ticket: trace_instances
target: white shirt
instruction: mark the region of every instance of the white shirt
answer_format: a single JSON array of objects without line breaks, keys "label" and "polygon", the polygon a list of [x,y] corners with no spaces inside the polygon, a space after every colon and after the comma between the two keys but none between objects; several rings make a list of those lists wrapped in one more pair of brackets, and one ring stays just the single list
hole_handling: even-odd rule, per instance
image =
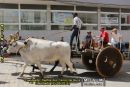
[{"label": "white shirt", "polygon": [[78,26],[76,27],[80,29],[81,29],[81,27],[83,23],[79,17],[74,17],[73,24]]},{"label": "white shirt", "polygon": [[117,42],[121,42],[123,41],[119,39],[123,36],[119,33],[115,34],[112,34],[111,43],[113,45],[119,43]]},{"label": "white shirt", "polygon": [[119,33],[116,34],[112,37],[114,38],[116,42],[122,42],[122,35]]},{"label": "white shirt", "polygon": [[116,45],[117,43],[113,37],[111,39],[111,43],[114,47],[115,43]]}]

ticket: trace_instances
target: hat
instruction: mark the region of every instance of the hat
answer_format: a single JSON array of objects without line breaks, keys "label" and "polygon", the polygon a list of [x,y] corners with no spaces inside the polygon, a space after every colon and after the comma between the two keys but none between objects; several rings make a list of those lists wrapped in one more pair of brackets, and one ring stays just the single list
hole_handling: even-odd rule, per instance
[{"label": "hat", "polygon": [[91,33],[91,31],[87,31],[87,33]]}]

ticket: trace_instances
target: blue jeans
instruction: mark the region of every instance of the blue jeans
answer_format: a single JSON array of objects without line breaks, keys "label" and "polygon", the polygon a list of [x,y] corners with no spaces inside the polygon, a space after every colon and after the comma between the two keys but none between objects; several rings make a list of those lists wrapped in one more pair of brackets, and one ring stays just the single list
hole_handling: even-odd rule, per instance
[{"label": "blue jeans", "polygon": [[75,38],[76,36],[77,48],[80,49],[80,45],[79,34],[78,36],[79,32],[79,29],[77,28],[75,29],[74,30],[71,36],[70,43],[71,48],[72,48],[74,36]]}]

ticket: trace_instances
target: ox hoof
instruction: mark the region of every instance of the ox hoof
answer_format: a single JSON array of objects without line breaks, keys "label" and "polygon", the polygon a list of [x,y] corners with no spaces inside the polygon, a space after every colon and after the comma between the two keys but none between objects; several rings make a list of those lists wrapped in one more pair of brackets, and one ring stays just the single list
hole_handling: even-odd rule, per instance
[{"label": "ox hoof", "polygon": [[17,79],[23,79],[23,77],[17,77]]},{"label": "ox hoof", "polygon": [[58,75],[58,78],[62,78],[64,76],[62,75]]},{"label": "ox hoof", "polygon": [[44,76],[39,75],[39,79],[44,79],[46,77]]},{"label": "ox hoof", "polygon": [[23,77],[23,73],[21,75],[20,73],[18,77]]},{"label": "ox hoof", "polygon": [[74,75],[77,75],[77,72],[73,72]]},{"label": "ox hoof", "polygon": [[71,74],[75,76],[76,74],[77,76],[77,72],[72,72]]},{"label": "ox hoof", "polygon": [[40,73],[39,76],[42,80],[45,76],[44,75]]},{"label": "ox hoof", "polygon": [[54,71],[52,70],[48,71],[51,73]]},{"label": "ox hoof", "polygon": [[22,79],[23,78],[23,74],[21,74],[16,78],[18,79]]}]

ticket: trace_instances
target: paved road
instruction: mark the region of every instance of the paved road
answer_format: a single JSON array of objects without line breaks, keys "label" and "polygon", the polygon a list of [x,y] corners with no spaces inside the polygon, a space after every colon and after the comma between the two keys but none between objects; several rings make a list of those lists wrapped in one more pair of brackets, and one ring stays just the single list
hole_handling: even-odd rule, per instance
[{"label": "paved road", "polygon": [[[57,76],[57,74],[60,74],[61,67],[59,65],[52,74],[48,72],[52,67],[52,65],[47,64],[43,66],[46,71],[46,73],[43,73],[47,76],[44,78],[48,78],[47,81],[51,80],[49,78],[56,80],[60,81],[63,80],[68,79],[66,80],[70,82],[69,83],[65,83],[68,84],[70,83],[70,85],[43,85],[43,82],[46,83],[44,80],[39,80],[39,72],[37,69],[35,73],[31,73],[31,76],[29,73],[32,69],[31,67],[27,67],[27,69],[25,71],[24,78],[19,78],[18,80],[18,75],[20,72],[21,71],[23,62],[22,61],[19,57],[13,57],[11,58],[7,58],[5,61],[5,63],[0,63],[0,87],[75,87],[81,87],[83,84],[83,87],[92,87],[91,85],[95,85],[96,83],[96,86],[92,86],[95,87],[104,87],[105,84],[105,87],[130,87],[130,60],[125,60],[123,64],[123,66],[121,70],[118,74],[111,78],[107,78],[104,82],[104,79],[99,76],[97,72],[86,70],[84,66],[78,63],[80,60],[81,59],[76,59],[72,60],[75,61],[78,73],[78,75],[74,76],[72,76],[69,72],[65,72],[65,74],[60,80]],[[87,79],[87,83],[84,83],[78,81],[80,80],[82,81],[83,79]],[[98,83],[99,86],[97,86],[97,83]],[[60,83],[55,83],[58,84]],[[35,78],[35,82],[34,80]],[[73,83],[72,81],[73,79]],[[75,80],[77,81],[74,81]]]}]

